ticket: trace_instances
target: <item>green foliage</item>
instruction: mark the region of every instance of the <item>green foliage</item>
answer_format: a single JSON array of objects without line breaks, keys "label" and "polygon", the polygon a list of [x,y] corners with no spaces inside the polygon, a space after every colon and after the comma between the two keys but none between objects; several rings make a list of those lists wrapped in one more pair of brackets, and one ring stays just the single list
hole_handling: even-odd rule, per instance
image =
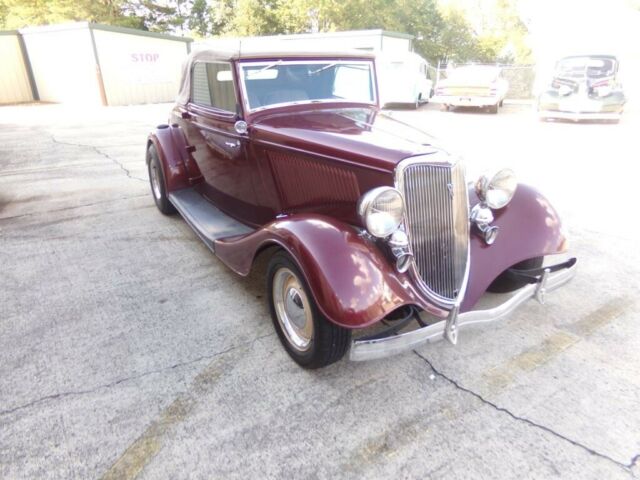
[{"label": "green foliage", "polygon": [[199,37],[204,37],[209,33],[212,20],[211,12],[206,0],[194,0],[191,10],[187,25],[191,31]]},{"label": "green foliage", "polygon": [[2,27],[6,24],[6,20],[8,13],[8,7],[4,1],[0,0],[0,28],[4,28]]},{"label": "green foliage", "polygon": [[134,17],[128,17],[123,12],[126,2],[122,0],[1,0],[0,7],[0,20],[0,28],[7,29],[15,29],[33,25],[38,25],[74,21],[91,21],[139,28],[143,25]]}]

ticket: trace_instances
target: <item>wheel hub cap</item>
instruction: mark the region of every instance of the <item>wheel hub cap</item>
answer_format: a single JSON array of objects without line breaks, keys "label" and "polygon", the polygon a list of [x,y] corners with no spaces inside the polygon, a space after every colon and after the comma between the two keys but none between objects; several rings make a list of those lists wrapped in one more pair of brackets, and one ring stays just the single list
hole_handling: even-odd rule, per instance
[{"label": "wheel hub cap", "polygon": [[273,298],[277,319],[290,345],[297,350],[303,352],[309,349],[314,333],[312,313],[308,299],[300,281],[296,275],[288,268],[280,268],[274,276],[273,287]]},{"label": "wheel hub cap", "polygon": [[159,177],[157,169],[158,169],[157,164],[153,163],[150,170],[151,182],[153,193],[157,200],[161,198],[161,193]]}]

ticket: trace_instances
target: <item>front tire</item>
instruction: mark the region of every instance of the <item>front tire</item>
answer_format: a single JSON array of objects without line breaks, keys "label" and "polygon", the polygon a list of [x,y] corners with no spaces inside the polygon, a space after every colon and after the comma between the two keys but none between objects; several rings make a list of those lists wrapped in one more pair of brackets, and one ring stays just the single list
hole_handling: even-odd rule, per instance
[{"label": "front tire", "polygon": [[166,191],[165,181],[163,171],[155,145],[151,144],[147,150],[147,160],[149,177],[151,190],[156,206],[163,214],[168,215],[174,214],[176,210],[169,200]]},{"label": "front tire", "polygon": [[272,321],[282,344],[287,352],[294,361],[304,368],[313,369],[324,367],[341,359],[349,347],[351,331],[332,323],[321,314],[299,269],[290,256],[283,251],[278,251],[270,259],[267,271],[267,294]]}]

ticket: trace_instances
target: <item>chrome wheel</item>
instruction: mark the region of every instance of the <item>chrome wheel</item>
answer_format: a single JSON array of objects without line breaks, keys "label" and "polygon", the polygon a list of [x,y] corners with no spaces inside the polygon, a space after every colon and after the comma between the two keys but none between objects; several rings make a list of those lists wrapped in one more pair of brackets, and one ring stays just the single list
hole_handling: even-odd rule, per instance
[{"label": "chrome wheel", "polygon": [[152,161],[150,165],[150,176],[152,189],[154,196],[159,201],[161,198],[160,175],[158,171],[159,167],[156,161]]},{"label": "chrome wheel", "polygon": [[278,322],[289,343],[296,351],[303,352],[309,350],[314,334],[313,315],[307,295],[301,282],[291,270],[286,267],[282,267],[274,274],[272,288],[273,304]]}]

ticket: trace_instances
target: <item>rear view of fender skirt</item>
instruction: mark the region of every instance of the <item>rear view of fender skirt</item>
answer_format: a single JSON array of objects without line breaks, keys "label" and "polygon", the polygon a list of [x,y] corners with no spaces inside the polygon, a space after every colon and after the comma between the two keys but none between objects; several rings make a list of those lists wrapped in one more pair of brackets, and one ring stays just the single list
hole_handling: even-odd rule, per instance
[{"label": "rear view of fender skirt", "polygon": [[576,272],[576,259],[573,258],[562,264],[541,269],[541,274],[535,277],[535,283],[530,283],[515,292],[503,303],[494,308],[458,313],[458,309],[454,308],[447,319],[412,331],[382,338],[358,339],[353,340],[350,348],[349,359],[353,361],[364,361],[382,358],[402,353],[427,343],[434,343],[445,338],[455,344],[460,331],[476,325],[496,322],[506,317],[514,311],[522,304],[532,298],[536,298],[540,303],[544,303],[546,294],[560,287],[572,279]]}]

